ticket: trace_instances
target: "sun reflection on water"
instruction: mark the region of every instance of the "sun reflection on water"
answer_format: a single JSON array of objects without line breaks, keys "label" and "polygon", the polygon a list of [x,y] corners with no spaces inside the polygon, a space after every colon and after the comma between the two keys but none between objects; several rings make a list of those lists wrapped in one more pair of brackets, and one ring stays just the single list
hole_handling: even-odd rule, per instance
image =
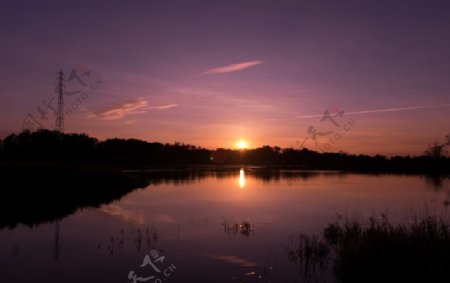
[{"label": "sun reflection on water", "polygon": [[242,168],[240,169],[239,184],[240,188],[244,188],[245,186],[245,176],[244,169]]}]

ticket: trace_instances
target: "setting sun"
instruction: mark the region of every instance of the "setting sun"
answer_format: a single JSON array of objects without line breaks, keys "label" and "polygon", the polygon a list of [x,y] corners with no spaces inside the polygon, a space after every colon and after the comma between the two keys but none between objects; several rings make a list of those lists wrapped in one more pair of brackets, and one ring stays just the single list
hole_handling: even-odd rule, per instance
[{"label": "setting sun", "polygon": [[243,140],[239,140],[237,143],[237,148],[242,149],[246,149],[248,148],[248,144],[247,141]]}]

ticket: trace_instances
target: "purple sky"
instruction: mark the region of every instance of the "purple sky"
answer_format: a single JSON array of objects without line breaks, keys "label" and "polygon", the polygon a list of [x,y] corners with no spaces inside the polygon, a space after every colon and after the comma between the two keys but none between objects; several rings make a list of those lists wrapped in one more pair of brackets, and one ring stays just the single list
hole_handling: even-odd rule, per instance
[{"label": "purple sky", "polygon": [[[43,120],[37,109],[52,100],[57,70],[62,69],[68,79],[72,68],[79,72],[92,71],[89,81],[102,80],[97,89],[81,98],[81,92],[66,96],[66,110],[76,103],[76,109],[66,115],[65,132],[84,132],[102,139],[109,137],[133,137],[151,141],[192,143],[210,148],[234,146],[242,138],[252,147],[268,144],[285,147],[303,145],[314,150],[345,151],[350,153],[387,154],[421,154],[428,142],[442,141],[450,131],[450,1],[364,1],[229,1],[87,1],[1,0],[0,5],[0,111],[0,136],[20,131],[28,114],[45,127],[50,127],[54,120],[50,107],[47,120]],[[66,81],[67,91],[87,90],[74,80]],[[321,121],[325,109],[333,116],[344,110],[344,115],[333,118],[339,127],[329,120]],[[317,133],[317,147],[308,129],[311,125]]]}]

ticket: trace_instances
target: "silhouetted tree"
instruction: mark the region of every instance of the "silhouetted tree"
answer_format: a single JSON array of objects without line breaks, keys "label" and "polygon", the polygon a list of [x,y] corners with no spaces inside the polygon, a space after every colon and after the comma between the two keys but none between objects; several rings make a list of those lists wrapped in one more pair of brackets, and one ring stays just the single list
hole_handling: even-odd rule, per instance
[{"label": "silhouetted tree", "polygon": [[428,144],[428,146],[424,153],[425,155],[426,156],[431,158],[438,159],[443,158],[445,155],[446,154],[445,147],[447,144],[440,144],[437,142],[435,142],[431,144]]}]

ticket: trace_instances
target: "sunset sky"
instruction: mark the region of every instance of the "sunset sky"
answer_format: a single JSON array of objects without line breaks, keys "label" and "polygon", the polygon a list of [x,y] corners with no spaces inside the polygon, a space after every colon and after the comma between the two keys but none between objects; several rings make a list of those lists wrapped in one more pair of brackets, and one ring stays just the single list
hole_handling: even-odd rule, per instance
[{"label": "sunset sky", "polygon": [[[112,137],[137,138],[149,141],[189,143],[209,148],[226,147],[235,148],[241,139],[251,147],[270,145],[293,147],[303,146],[316,150],[337,151],[373,154],[421,154],[429,142],[443,142],[450,129],[450,1],[417,1],[335,1],[250,1],[158,1],[154,0],[138,1],[1,0],[0,9],[0,138],[23,129],[24,120],[32,118],[48,129],[55,123],[51,107],[57,108],[54,89],[58,70],[62,69],[66,76],[66,132],[83,132],[101,139]],[[72,70],[79,74],[86,87],[70,75]],[[317,131],[317,147],[308,129]],[[332,119],[321,120],[326,110]],[[92,83],[95,89],[84,95]],[[50,101],[45,118],[43,111]]]}]

